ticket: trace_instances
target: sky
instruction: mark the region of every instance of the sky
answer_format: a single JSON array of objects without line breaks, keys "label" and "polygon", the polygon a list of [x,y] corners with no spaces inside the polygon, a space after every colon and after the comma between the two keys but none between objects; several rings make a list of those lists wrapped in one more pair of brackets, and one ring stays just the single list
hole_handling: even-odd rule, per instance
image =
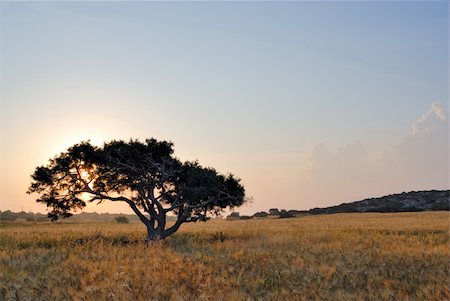
[{"label": "sky", "polygon": [[[253,202],[237,210],[245,214],[272,208],[303,209],[327,206],[405,191],[449,188],[448,131],[448,44],[449,10],[448,1],[398,2],[30,2],[4,2],[0,2],[0,135],[0,210],[45,212],[45,206],[34,201],[38,195],[26,195],[34,169],[77,142],[90,139],[97,146],[112,139],[153,138],[173,141],[176,156],[183,160],[198,160],[202,165],[215,167],[221,173],[231,172],[240,178]],[[124,205],[88,205],[86,212],[132,212]]]}]

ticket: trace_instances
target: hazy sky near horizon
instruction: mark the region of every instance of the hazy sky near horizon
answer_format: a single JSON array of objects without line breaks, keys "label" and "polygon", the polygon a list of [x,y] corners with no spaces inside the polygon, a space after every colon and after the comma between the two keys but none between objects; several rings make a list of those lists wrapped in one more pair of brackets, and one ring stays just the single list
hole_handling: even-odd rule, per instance
[{"label": "hazy sky near horizon", "polygon": [[[0,2],[1,87],[0,209],[44,211],[45,207],[32,201],[37,197],[25,194],[34,168],[73,144],[88,139],[97,145],[106,140],[153,137],[174,142],[176,155],[183,160],[197,160],[224,173],[231,172],[239,176],[254,202],[238,211],[248,213],[273,208],[306,209],[403,191],[449,188],[448,137],[448,1],[388,2]],[[89,206],[86,211],[126,212],[126,207],[102,206]]]}]

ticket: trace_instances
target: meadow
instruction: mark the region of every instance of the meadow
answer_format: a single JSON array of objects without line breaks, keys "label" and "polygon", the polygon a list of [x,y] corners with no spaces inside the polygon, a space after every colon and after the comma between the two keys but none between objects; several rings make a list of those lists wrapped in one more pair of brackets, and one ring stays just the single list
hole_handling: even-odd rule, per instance
[{"label": "meadow", "polygon": [[149,244],[139,242],[145,235],[145,227],[139,223],[122,224],[108,223],[45,223],[13,222],[0,224],[0,300],[450,300],[449,281],[449,212],[422,212],[418,213],[367,213],[308,216],[286,219],[212,220],[205,223],[186,224],[174,235],[159,243]]}]

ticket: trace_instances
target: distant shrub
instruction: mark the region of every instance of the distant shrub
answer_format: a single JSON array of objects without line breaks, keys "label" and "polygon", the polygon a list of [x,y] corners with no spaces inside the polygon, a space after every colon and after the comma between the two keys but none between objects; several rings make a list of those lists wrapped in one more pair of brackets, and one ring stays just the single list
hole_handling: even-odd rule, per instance
[{"label": "distant shrub", "polygon": [[295,216],[304,215],[308,214],[308,212],[307,211],[295,210],[288,210],[289,213]]},{"label": "distant shrub", "polygon": [[267,212],[261,211],[262,212],[258,212],[253,215],[253,217],[259,217],[264,218],[268,216],[269,214]]},{"label": "distant shrub", "polygon": [[115,218],[115,221],[120,224],[128,224],[129,222],[128,218],[124,216],[119,216]]},{"label": "distant shrub", "polygon": [[276,208],[271,208],[269,211],[269,215],[279,215],[280,213],[280,211]]},{"label": "distant shrub", "polygon": [[28,216],[27,218],[26,216],[26,221],[29,222],[34,222],[35,220],[34,216]]},{"label": "distant shrub", "polygon": [[293,214],[285,210],[282,210],[279,215],[279,218],[293,218],[294,216]]},{"label": "distant shrub", "polygon": [[248,220],[252,218],[252,216],[247,216],[243,215],[245,216],[241,216],[240,219],[243,220]]},{"label": "distant shrub", "polygon": [[227,216],[227,219],[239,219],[240,217],[240,216],[239,212],[232,212],[231,214]]}]

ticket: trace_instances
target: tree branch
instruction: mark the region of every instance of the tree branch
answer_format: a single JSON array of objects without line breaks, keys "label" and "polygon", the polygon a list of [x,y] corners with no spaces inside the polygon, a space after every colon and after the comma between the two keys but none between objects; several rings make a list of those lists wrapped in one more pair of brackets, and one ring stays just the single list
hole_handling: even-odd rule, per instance
[{"label": "tree branch", "polygon": [[95,191],[90,187],[88,182],[83,179],[80,174],[78,169],[77,168],[77,172],[79,176],[79,179],[84,185],[85,190],[80,192],[84,192],[89,193],[95,195],[94,199],[102,200],[105,199],[112,201],[123,201],[127,203],[131,208],[134,212],[144,224],[148,224],[149,220],[143,215],[134,203],[133,201],[125,197],[121,196],[117,197],[113,197],[106,195],[100,193]]},{"label": "tree branch", "polygon": [[178,230],[181,225],[181,224],[185,222],[187,218],[186,214],[183,210],[183,212],[179,214],[177,220],[174,225],[163,231],[163,238],[164,238],[174,233]]},{"label": "tree branch", "polygon": [[189,205],[185,208],[188,210],[196,209],[204,207],[218,200],[216,197],[212,197],[210,198],[206,201],[200,204],[196,205]]}]

